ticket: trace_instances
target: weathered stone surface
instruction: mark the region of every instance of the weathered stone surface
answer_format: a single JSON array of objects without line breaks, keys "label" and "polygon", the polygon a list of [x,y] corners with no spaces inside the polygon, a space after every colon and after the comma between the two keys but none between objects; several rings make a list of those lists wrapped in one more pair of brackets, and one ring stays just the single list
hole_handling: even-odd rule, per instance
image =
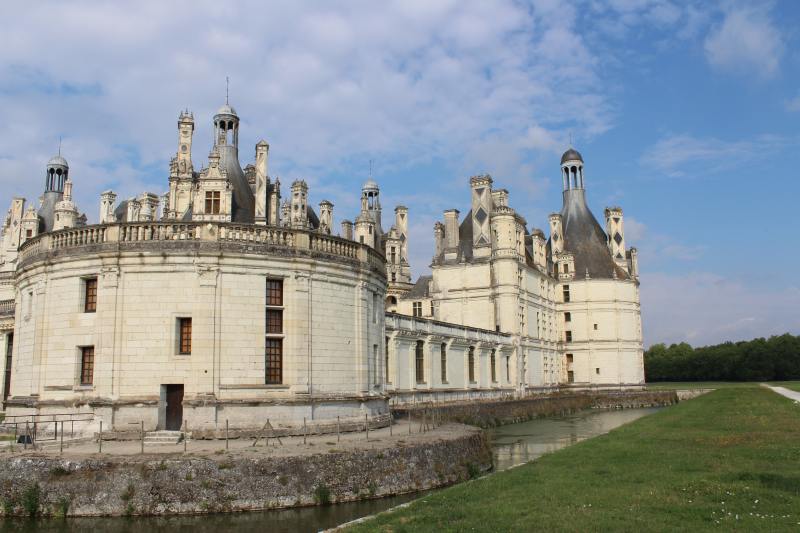
[{"label": "weathered stone surface", "polygon": [[459,422],[485,428],[521,422],[541,417],[563,415],[590,408],[612,409],[621,408],[635,408],[671,405],[678,402],[678,397],[674,391],[609,393],[601,394],[560,394],[522,399],[475,402],[445,405],[421,404],[414,406],[393,407],[393,413],[396,418],[406,419],[409,414],[416,420],[424,416],[435,417],[439,420]]},{"label": "weathered stone surface", "polygon": [[476,472],[490,469],[492,464],[491,451],[486,437],[476,429],[454,438],[380,450],[334,451],[307,456],[267,457],[218,456],[213,457],[171,456],[167,458],[141,457],[87,457],[76,460],[30,455],[0,460],[0,513],[30,514],[32,496],[39,486],[38,512],[42,514],[74,516],[224,512],[312,505],[385,496],[433,488],[465,480]]}]

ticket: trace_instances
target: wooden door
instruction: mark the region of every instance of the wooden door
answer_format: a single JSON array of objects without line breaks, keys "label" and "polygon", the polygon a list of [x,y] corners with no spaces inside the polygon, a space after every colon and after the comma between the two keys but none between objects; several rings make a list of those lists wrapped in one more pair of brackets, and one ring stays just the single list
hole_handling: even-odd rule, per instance
[{"label": "wooden door", "polygon": [[165,429],[171,431],[177,431],[181,429],[183,423],[182,416],[182,406],[184,391],[184,385],[166,385],[166,420]]}]

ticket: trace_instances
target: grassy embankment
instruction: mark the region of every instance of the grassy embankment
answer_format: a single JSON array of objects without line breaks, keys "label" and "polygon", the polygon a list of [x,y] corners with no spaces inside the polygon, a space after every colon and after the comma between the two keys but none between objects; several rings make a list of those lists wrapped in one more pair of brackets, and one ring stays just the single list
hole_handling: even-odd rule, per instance
[{"label": "grassy embankment", "polygon": [[[647,383],[647,389],[652,390],[668,390],[691,389],[711,389],[734,388],[750,388],[760,386],[760,382],[731,382],[709,381],[699,381],[695,382],[659,382]],[[800,390],[800,381],[786,381],[782,382],[765,382],[773,386],[781,386],[795,390]]]},{"label": "grassy embankment", "polygon": [[532,530],[555,531],[634,531],[714,530],[771,531],[800,529],[800,407],[766,388],[748,387],[737,389],[722,389],[665,410],[595,438],[577,444],[520,467],[438,492],[414,502],[411,506],[354,526],[351,531],[511,531]]}]

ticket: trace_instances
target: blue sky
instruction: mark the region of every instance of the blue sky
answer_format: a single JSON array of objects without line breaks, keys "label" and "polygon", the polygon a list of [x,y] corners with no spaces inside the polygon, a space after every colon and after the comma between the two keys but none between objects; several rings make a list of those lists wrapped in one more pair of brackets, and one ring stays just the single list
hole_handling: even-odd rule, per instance
[{"label": "blue sky", "polygon": [[178,110],[189,106],[197,120],[193,157],[196,167],[204,163],[211,145],[211,116],[224,101],[226,75],[231,78],[231,102],[242,117],[240,155],[244,165],[253,159],[254,145],[262,137],[270,142],[270,174],[286,184],[301,177],[309,182],[312,202],[334,201],[336,222],[356,215],[360,185],[366,179],[371,158],[381,188],[387,228],[394,204],[410,207],[412,266],[415,276],[426,272],[432,249],[432,226],[446,208],[469,209],[468,176],[489,172],[532,227],[546,227],[546,214],[560,209],[559,156],[571,139],[584,156],[589,203],[598,218],[606,205],[620,205],[625,209],[627,245],[639,247],[645,344],[683,341],[699,344],[800,331],[798,224],[800,115],[800,4],[793,2],[630,0],[555,2],[405,0],[396,2],[141,2],[137,3],[53,2],[6,6],[4,44],[0,51],[0,109],[6,126],[0,130],[0,205],[8,205],[13,195],[35,199],[42,191],[44,166],[63,136],[63,155],[69,160],[79,206],[96,221],[100,191],[111,188],[123,197],[166,190],[168,161],[175,151]]}]

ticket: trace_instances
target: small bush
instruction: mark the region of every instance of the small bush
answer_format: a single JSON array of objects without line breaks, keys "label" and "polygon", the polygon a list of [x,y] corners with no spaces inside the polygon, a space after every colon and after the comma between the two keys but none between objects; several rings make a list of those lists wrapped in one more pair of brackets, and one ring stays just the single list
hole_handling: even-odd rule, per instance
[{"label": "small bush", "polygon": [[39,512],[41,500],[41,489],[38,482],[25,489],[22,495],[22,506],[25,513],[31,517],[35,517]]},{"label": "small bush", "polygon": [[10,516],[14,514],[16,506],[16,502],[13,497],[7,498],[9,499],[3,498],[0,503],[2,504],[3,514],[6,516]]},{"label": "small bush", "polygon": [[279,476],[277,481],[280,485],[285,486],[288,484],[288,478],[285,476]]},{"label": "small bush", "polygon": [[331,503],[331,494],[330,490],[327,486],[323,484],[318,484],[314,490],[314,500],[317,504],[322,505],[327,505]]},{"label": "small bush", "polygon": [[60,477],[65,476],[70,474],[70,471],[64,467],[60,465],[59,465],[55,467],[53,467],[50,471],[50,475],[54,477]]},{"label": "small bush", "polygon": [[135,487],[132,482],[127,485],[125,490],[120,494],[120,499],[124,502],[130,502],[135,494]]},{"label": "small bush", "polygon": [[58,501],[56,506],[55,513],[57,517],[63,518],[67,516],[71,503],[70,499],[66,497],[61,497]]},{"label": "small bush", "polygon": [[475,464],[471,462],[470,462],[466,464],[467,470],[470,479],[475,479],[480,476],[481,472],[479,467]]}]

